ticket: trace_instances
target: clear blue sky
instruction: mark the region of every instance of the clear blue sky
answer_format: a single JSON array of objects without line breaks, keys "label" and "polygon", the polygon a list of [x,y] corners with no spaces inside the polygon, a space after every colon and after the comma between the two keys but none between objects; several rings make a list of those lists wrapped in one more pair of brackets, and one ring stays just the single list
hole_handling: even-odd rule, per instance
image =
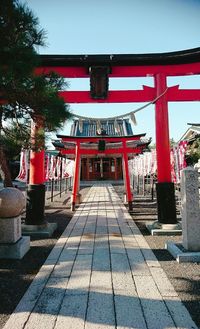
[{"label": "clear blue sky", "polygon": [[[200,0],[55,0],[24,0],[39,19],[41,27],[47,31],[47,47],[37,50],[42,54],[124,54],[166,52],[200,47]],[[188,127],[186,122],[200,122],[200,102],[169,103],[169,112],[170,134],[176,141],[181,137]],[[71,104],[71,111],[81,115],[101,117],[124,114],[144,104],[138,103],[129,103],[125,104]],[[148,137],[155,139],[154,106],[150,106],[136,115],[138,125],[133,127],[134,134],[146,132]],[[110,89],[141,89],[143,84],[154,86],[151,78],[140,79],[136,78],[128,79],[120,79],[110,79]],[[180,84],[180,88],[200,88],[200,76],[191,77],[168,78],[168,86]],[[75,79],[70,81],[70,90],[89,90],[89,81]],[[70,123],[65,126],[61,133],[69,133]]]}]

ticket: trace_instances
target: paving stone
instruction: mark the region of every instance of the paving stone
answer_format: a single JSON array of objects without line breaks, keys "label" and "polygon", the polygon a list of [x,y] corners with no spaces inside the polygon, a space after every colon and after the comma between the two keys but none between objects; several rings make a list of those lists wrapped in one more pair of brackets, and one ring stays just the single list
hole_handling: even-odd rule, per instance
[{"label": "paving stone", "polygon": [[[115,308],[116,312],[117,328],[142,328],[140,329],[146,328],[145,321],[143,315],[143,311],[141,307],[140,301],[137,294],[127,259],[125,259],[124,255],[120,255],[120,259],[117,258],[118,255],[112,255],[111,262],[112,260],[112,275],[114,294]],[[120,270],[118,263],[122,264],[121,265],[122,269]]]},{"label": "paving stone", "polygon": [[145,276],[150,274],[149,269],[149,268],[144,260],[144,258],[140,249],[138,248],[134,248],[130,249],[131,248],[127,249],[127,253],[131,269],[134,276],[139,275],[139,276],[143,275]]},{"label": "paving stone", "polygon": [[141,302],[148,329],[160,329],[169,328],[167,329],[175,328],[175,324],[156,286],[151,276],[135,276],[134,278],[136,286],[137,291]]},{"label": "paving stone", "polygon": [[189,313],[181,301],[178,297],[165,297],[165,302],[172,317],[177,327],[177,328],[184,329],[184,328],[191,329],[198,329],[198,328],[192,319]]},{"label": "paving stone", "polygon": [[92,259],[92,255],[78,255],[74,264],[74,265],[68,284],[67,289],[70,290],[71,295],[72,294],[84,294],[89,290],[89,286],[91,274]]},{"label": "paving stone", "polygon": [[63,300],[59,315],[56,322],[55,329],[84,329],[86,312],[87,308],[88,294],[80,294],[74,295],[70,294],[67,290],[67,292]]},{"label": "paving stone", "polygon": [[135,238],[147,263],[149,267],[160,267],[160,265],[156,257],[153,252],[150,248],[144,237],[142,236],[140,232],[137,234],[135,234]]},{"label": "paving stone", "polygon": [[87,316],[85,325],[85,329],[106,329],[111,328],[115,329],[116,328],[115,323],[115,316],[114,309],[113,296],[111,293],[107,292],[95,292],[91,291],[89,295],[89,299],[87,312]]},{"label": "paving stone", "polygon": [[107,294],[113,295],[112,294],[112,287],[111,272],[109,271],[103,271],[99,273],[99,271],[94,271],[96,270],[92,271],[90,286],[90,292],[95,292],[100,294],[98,295]]},{"label": "paving stone", "polygon": [[177,297],[178,295],[174,288],[170,282],[162,268],[157,268],[154,267],[150,268],[150,271],[162,297],[168,296],[169,297]]},{"label": "paving stone", "polygon": [[[119,329],[135,328],[142,329],[147,329],[144,317],[141,308],[140,303],[138,299],[130,296],[121,296],[115,295],[114,300],[115,300],[116,320],[117,324],[116,328]],[[157,327],[153,328],[155,329],[156,328],[157,329]]]},{"label": "paving stone", "polygon": [[65,245],[64,241],[60,242],[54,246],[54,247],[47,258],[47,260],[49,260],[53,261],[57,260],[61,253]]},{"label": "paving stone", "polygon": [[[99,248],[95,249],[93,257],[93,264],[92,269],[95,271],[109,271],[110,269],[110,255],[109,250],[110,249],[106,248],[97,249]],[[104,246],[105,248],[105,245]]]},{"label": "paving stone", "polygon": [[95,249],[105,249],[105,248],[109,249],[109,246],[108,235],[96,235],[95,240],[94,250]]},{"label": "paving stone", "polygon": [[59,278],[51,278],[48,282],[40,297],[36,306],[31,314],[25,327],[25,329],[41,329],[45,328],[52,329],[54,328],[55,321],[61,305],[62,299],[63,299],[68,279]]},{"label": "paving stone", "polygon": [[62,253],[59,259],[52,272],[51,276],[54,277],[58,277],[62,278],[65,277],[69,277],[71,273],[73,265],[74,265],[74,260],[75,262],[76,255],[73,251],[73,253],[68,252],[68,254],[65,253],[63,256],[63,253]]}]

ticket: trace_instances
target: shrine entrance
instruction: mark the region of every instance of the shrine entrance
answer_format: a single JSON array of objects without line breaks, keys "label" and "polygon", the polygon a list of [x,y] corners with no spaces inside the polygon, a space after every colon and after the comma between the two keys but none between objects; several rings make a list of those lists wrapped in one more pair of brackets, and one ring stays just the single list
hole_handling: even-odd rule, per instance
[{"label": "shrine entrance", "polygon": [[115,157],[115,158],[102,157],[100,158],[83,158],[81,162],[81,180],[90,180],[88,181],[97,180],[119,180],[123,179],[122,168],[122,159],[120,158]]}]

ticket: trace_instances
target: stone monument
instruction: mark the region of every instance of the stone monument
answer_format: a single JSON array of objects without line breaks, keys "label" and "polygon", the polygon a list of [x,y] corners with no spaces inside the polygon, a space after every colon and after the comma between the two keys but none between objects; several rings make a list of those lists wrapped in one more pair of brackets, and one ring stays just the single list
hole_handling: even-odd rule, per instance
[{"label": "stone monument", "polygon": [[172,255],[180,262],[200,262],[200,216],[199,193],[199,187],[198,178],[199,174],[197,170],[192,167],[187,167],[182,171],[181,182],[181,193],[182,233],[182,244],[174,244],[171,242],[167,242],[167,248]]},{"label": "stone monument", "polygon": [[187,167],[184,171],[182,175],[181,182],[181,198],[182,214],[183,246],[186,250],[191,251],[200,251],[200,215],[199,200],[198,177],[198,172],[191,167]]}]

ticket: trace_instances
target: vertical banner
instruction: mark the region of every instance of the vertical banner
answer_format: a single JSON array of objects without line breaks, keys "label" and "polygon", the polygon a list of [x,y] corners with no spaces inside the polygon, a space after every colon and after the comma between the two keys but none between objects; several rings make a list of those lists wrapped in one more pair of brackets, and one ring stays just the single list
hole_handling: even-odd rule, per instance
[{"label": "vertical banner", "polygon": [[45,154],[45,182],[49,181],[49,176],[50,162],[50,155],[49,154]]},{"label": "vertical banner", "polygon": [[50,157],[49,171],[48,178],[50,180],[55,179],[56,163],[56,157],[52,155]]},{"label": "vertical banner", "polygon": [[20,162],[20,170],[18,175],[15,179],[15,180],[27,183],[28,177],[28,161],[29,151],[24,149],[22,151],[21,149]]}]

